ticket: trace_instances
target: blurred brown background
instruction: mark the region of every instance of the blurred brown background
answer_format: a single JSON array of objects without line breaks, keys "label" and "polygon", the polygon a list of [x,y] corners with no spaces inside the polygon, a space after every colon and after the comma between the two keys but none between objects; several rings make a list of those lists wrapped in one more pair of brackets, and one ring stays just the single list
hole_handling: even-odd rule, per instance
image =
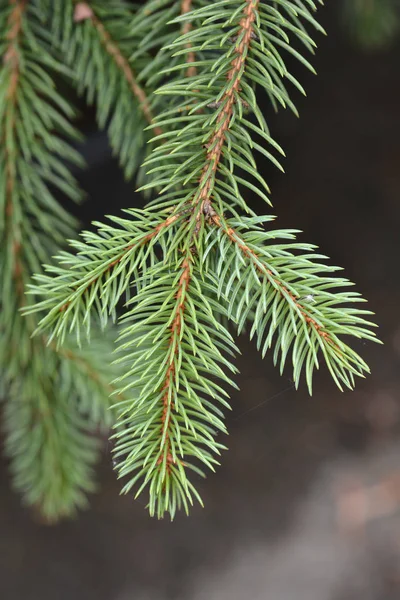
[{"label": "blurred brown background", "polygon": [[[5,463],[0,472],[0,598],[7,600],[392,600],[400,599],[400,101],[400,40],[385,48],[367,51],[355,46],[341,27],[336,3],[321,12],[329,38],[318,37],[317,77],[297,71],[308,92],[308,99],[299,98],[300,120],[285,112],[270,118],[272,132],[287,152],[285,176],[265,165],[279,226],[303,229],[302,239],[316,243],[355,281],[377,315],[383,347],[367,344],[358,348],[371,366],[372,376],[359,383],[354,393],[339,393],[324,370],[316,376],[314,396],[309,398],[304,387],[297,393],[291,388],[290,373],[281,378],[273,368],[269,356],[262,362],[252,344],[242,338],[239,383],[241,391],[232,398],[233,413],[228,416],[229,448],[217,473],[199,484],[206,508],[195,507],[190,518],[180,515],[173,524],[149,519],[142,502],[119,496],[119,484],[114,480],[107,445],[99,474],[100,488],[89,510],[76,520],[51,527],[40,524],[12,492]],[[112,160],[104,136],[94,133],[90,110],[81,123],[88,136],[84,151],[90,167],[80,178],[90,197],[80,215],[85,224],[109,211],[140,202]]]}]

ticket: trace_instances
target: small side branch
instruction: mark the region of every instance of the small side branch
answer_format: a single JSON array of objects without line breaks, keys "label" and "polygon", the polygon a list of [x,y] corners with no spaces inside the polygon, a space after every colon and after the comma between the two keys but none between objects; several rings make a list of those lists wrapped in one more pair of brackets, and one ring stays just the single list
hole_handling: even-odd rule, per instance
[{"label": "small side branch", "polygon": [[[108,273],[124,259],[132,250],[143,246],[151,241],[155,237],[165,228],[167,228],[177,221],[180,215],[176,214],[170,216],[164,221],[160,223],[149,233],[145,235],[136,243],[127,245],[113,261],[105,265],[105,266],[101,273],[89,281],[86,286],[81,292],[82,297],[90,288],[93,285],[102,277]],[[59,310],[61,312],[65,311],[71,303],[70,299],[62,305]]]},{"label": "small side branch", "polygon": [[233,228],[225,226],[219,216],[213,211],[214,214],[210,217],[211,221],[237,246],[245,257],[253,262],[254,266],[258,272],[265,276],[276,285],[282,295],[290,297],[304,320],[310,328],[314,329],[317,334],[327,343],[335,347],[336,346],[329,335],[322,326],[305,312],[304,308],[299,302],[297,298],[284,286],[282,282],[273,275],[272,271],[263,264],[260,256],[246,245],[244,241]]},{"label": "small side branch", "polygon": [[[141,109],[148,123],[152,125],[153,119],[153,115],[150,106],[149,100],[144,90],[138,83],[129,62],[120,49],[117,43],[111,36],[104,25],[96,15],[88,2],[78,2],[75,4],[74,19],[75,22],[80,22],[86,20],[90,20],[98,34],[101,41],[108,54],[112,57],[115,63],[121,71],[133,94],[139,101]],[[162,135],[164,131],[159,127],[155,127],[154,130],[155,135]]]}]

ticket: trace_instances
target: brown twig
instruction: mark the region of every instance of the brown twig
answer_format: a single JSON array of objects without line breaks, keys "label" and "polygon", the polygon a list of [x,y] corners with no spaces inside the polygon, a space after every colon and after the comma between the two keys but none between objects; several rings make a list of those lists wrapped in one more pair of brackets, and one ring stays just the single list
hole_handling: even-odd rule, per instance
[{"label": "brown twig", "polygon": [[251,41],[253,38],[253,25],[255,21],[259,0],[246,0],[246,6],[244,10],[244,14],[240,22],[240,30],[237,35],[242,38],[240,43],[236,46],[235,51],[236,56],[231,63],[231,68],[227,76],[228,80],[232,82],[229,88],[221,98],[221,103],[225,105],[216,121],[215,131],[207,145],[207,151],[205,163],[200,178],[198,188],[199,192],[195,197],[193,201],[195,207],[200,207],[196,214],[197,226],[199,229],[201,217],[211,202],[211,197],[214,185],[215,175],[218,169],[221,159],[222,152],[225,141],[226,133],[229,129],[233,113],[233,109],[235,102],[235,95],[240,92],[240,85],[243,74],[243,68]]},{"label": "brown twig", "polygon": [[[10,71],[9,84],[6,93],[7,106],[6,111],[6,120],[8,124],[8,131],[14,136],[16,123],[16,108],[17,96],[20,79],[20,59],[18,47],[22,33],[24,11],[28,0],[8,0],[12,8],[8,18],[9,29],[6,35],[8,46],[3,58],[3,63]],[[21,258],[21,252],[22,246],[20,238],[20,230],[12,220],[14,208],[13,203],[13,198],[16,180],[16,149],[10,149],[10,144],[5,141],[5,167],[6,183],[5,187],[6,199],[5,209],[6,225],[6,235],[10,235],[14,262],[13,271],[17,294],[23,305],[24,301],[23,265]]]},{"label": "brown twig", "polygon": [[[181,7],[181,15],[186,14],[192,10],[192,0],[182,0]],[[197,70],[195,66],[192,65],[187,68],[186,73],[187,77],[195,76],[197,74]],[[182,30],[182,34],[187,34],[192,28],[192,24],[187,20],[183,25]],[[190,51],[187,55],[186,60],[188,64],[195,62],[196,58],[194,51]],[[186,48],[189,49],[193,46],[189,41],[186,45]]]},{"label": "brown twig", "polygon": [[182,272],[179,280],[173,319],[170,329],[169,348],[169,363],[164,382],[161,389],[164,393],[162,398],[163,408],[161,423],[161,432],[164,438],[164,447],[160,449],[160,457],[157,464],[161,465],[163,461],[163,456],[166,457],[166,466],[167,474],[170,470],[170,466],[174,463],[174,459],[170,451],[169,429],[171,418],[171,410],[173,410],[173,402],[170,398],[170,392],[175,373],[174,357],[178,351],[176,344],[180,340],[184,318],[185,304],[185,293],[189,286],[191,275],[191,257],[188,255],[183,261],[181,267]]},{"label": "brown twig", "polygon": [[[211,205],[212,182],[213,178],[210,172],[215,173],[218,167],[225,138],[225,133],[229,127],[233,112],[233,105],[235,101],[234,93],[240,91],[240,78],[239,74],[245,59],[245,50],[252,38],[252,25],[255,19],[255,13],[259,0],[248,0],[244,14],[240,24],[245,33],[243,39],[236,50],[236,57],[232,62],[232,67],[228,75],[228,80],[234,80],[233,84],[222,99],[222,102],[226,102],[225,107],[217,121],[215,132],[208,146],[206,161],[199,184],[200,194],[195,206],[200,203],[200,210],[195,217],[198,224],[203,213],[209,221],[216,218],[216,214]],[[190,254],[182,262],[182,271],[176,296],[177,302],[171,328],[169,347],[174,349],[170,352],[169,364],[162,389],[165,390],[163,397],[163,408],[161,430],[165,440],[158,463],[162,465],[163,457],[166,457],[168,473],[173,459],[170,449],[169,435],[168,430],[171,418],[171,387],[175,374],[174,356],[178,349],[174,345],[175,341],[180,339],[185,307],[184,298],[180,301],[190,282],[191,262]],[[181,13],[184,14],[191,9],[191,0],[183,0]],[[190,30],[191,24],[186,22],[186,32]]]},{"label": "brown twig", "polygon": [[[147,121],[151,124],[153,123],[153,115],[151,110],[149,101],[145,92],[136,80],[134,73],[128,61],[119,48],[117,44],[113,39],[103,24],[94,12],[91,6],[86,2],[79,2],[75,3],[74,22],[80,22],[86,20],[90,20],[98,34],[101,41],[107,51],[121,71],[133,94],[139,101],[141,109]],[[154,135],[163,135],[162,129],[158,126],[154,128]]]}]

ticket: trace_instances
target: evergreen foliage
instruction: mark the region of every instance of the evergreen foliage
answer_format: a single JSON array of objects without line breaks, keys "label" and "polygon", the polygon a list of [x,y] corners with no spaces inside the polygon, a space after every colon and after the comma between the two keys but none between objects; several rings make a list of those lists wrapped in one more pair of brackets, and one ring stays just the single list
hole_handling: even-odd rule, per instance
[{"label": "evergreen foliage", "polygon": [[[272,215],[257,216],[246,201],[250,190],[270,205],[268,185],[257,169],[257,155],[263,155],[279,168],[283,150],[272,138],[256,97],[263,90],[274,108],[287,107],[296,113],[290,89],[305,90],[285,66],[288,54],[313,71],[307,56],[316,46],[308,31],[323,32],[315,16],[318,2],[311,0],[151,0],[135,8],[120,0],[91,2],[11,0],[2,15],[4,69],[0,89],[0,127],[6,143],[1,159],[5,250],[1,256],[8,317],[1,322],[9,399],[6,412],[6,448],[12,458],[16,484],[31,504],[39,504],[51,518],[71,512],[91,485],[90,471],[96,454],[90,428],[107,423],[105,407],[112,405],[115,469],[124,482],[123,492],[147,493],[150,515],[164,516],[201,500],[195,485],[197,476],[214,469],[223,446],[220,436],[227,431],[224,422],[238,350],[232,335],[247,330],[264,355],[269,348],[281,370],[290,362],[296,387],[304,376],[311,394],[313,374],[323,360],[339,388],[354,388],[355,378],[370,371],[364,361],[348,344],[349,337],[376,340],[368,311],[358,307],[363,300],[313,246],[296,240],[297,230],[274,229]],[[80,160],[65,138],[76,137],[70,106],[57,94],[53,72],[68,78],[97,108],[99,127],[105,127],[127,177],[134,175],[150,201],[143,210],[130,209],[70,241],[70,248],[50,257],[74,225],[51,196],[53,185],[79,199],[66,163]],[[116,360],[109,363],[115,321],[119,329]],[[22,226],[35,230],[26,244],[14,245],[22,236]],[[27,346],[6,356],[12,342]],[[27,296],[21,292],[34,271]],[[38,454],[26,459],[30,443]],[[34,361],[29,360],[32,347],[39,348]],[[26,369],[26,386],[18,384]],[[35,100],[27,110],[25,96]],[[39,394],[29,397],[36,384]]]},{"label": "evergreen foliage", "polygon": [[22,492],[27,503],[35,506],[50,521],[75,512],[76,508],[83,506],[86,492],[94,488],[93,465],[101,449],[92,432],[110,426],[110,382],[120,371],[109,362],[113,333],[100,337],[98,328],[92,332],[93,346],[80,348],[71,335],[59,351],[44,335],[31,338],[37,323],[35,317],[22,317],[20,309],[31,305],[33,299],[23,292],[32,274],[40,272],[42,263],[48,262],[67,237],[74,236],[78,224],[56,200],[57,189],[74,201],[80,201],[81,193],[68,165],[83,165],[82,159],[71,143],[81,138],[71,122],[76,112],[57,90],[57,79],[61,74],[70,80],[72,74],[60,58],[60,54],[54,49],[38,3],[15,1],[3,3],[0,10],[0,50],[3,60],[0,76],[0,211],[0,348],[1,390],[3,398],[7,398],[4,423],[6,453],[10,458],[15,487]]}]

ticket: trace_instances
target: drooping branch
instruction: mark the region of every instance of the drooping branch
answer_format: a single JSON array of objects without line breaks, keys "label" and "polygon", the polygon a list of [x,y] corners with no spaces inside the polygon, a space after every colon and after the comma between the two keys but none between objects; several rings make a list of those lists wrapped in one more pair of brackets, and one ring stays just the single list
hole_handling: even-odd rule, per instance
[{"label": "drooping branch", "polygon": [[20,61],[19,46],[22,34],[24,13],[27,5],[27,0],[10,0],[11,10],[8,20],[9,29],[6,35],[8,46],[3,59],[3,63],[10,73],[6,97],[7,106],[5,114],[4,134],[5,156],[5,175],[6,179],[5,192],[5,235],[10,239],[13,258],[13,275],[17,294],[22,306],[23,302],[24,288],[23,266],[21,258],[22,243],[20,230],[13,216],[15,211],[14,202],[14,194],[17,177],[16,167],[17,157],[17,146],[15,142],[16,112],[17,97],[20,80]]},{"label": "drooping branch", "polygon": [[[45,181],[57,182],[57,148],[66,143],[53,137],[54,129],[66,122],[64,133],[68,132],[68,124],[54,108],[58,98],[50,76],[46,73],[42,74],[45,61],[40,32],[36,38],[34,11],[27,0],[9,0],[10,9],[6,23],[2,21],[5,32],[1,98],[0,102],[1,176],[1,250],[0,346],[2,369],[2,384],[7,386],[7,401],[3,407],[4,449],[10,460],[14,487],[23,494],[25,503],[33,507],[49,522],[72,513],[86,502],[86,495],[93,487],[93,465],[97,456],[97,444],[88,426],[88,419],[79,413],[77,403],[71,402],[67,378],[62,379],[61,372],[65,364],[53,349],[47,348],[44,339],[31,337],[36,325],[34,314],[24,318],[18,311],[29,304],[23,291],[35,264],[39,264],[45,250],[51,246],[45,238],[49,232],[42,226],[56,214],[60,220],[61,210],[52,212],[52,198]],[[89,385],[103,401],[99,385]],[[63,172],[63,184],[68,187],[68,179]],[[65,212],[64,224],[70,222]],[[105,414],[105,407],[97,412]],[[48,144],[50,135],[54,144]]]}]

